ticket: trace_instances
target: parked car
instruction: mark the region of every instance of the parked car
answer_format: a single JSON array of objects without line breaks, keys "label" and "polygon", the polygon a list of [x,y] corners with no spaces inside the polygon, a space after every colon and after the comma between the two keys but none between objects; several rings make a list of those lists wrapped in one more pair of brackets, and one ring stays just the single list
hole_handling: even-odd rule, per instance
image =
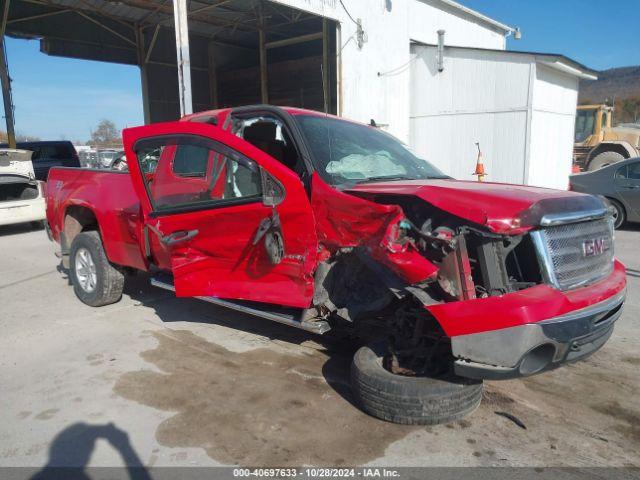
[{"label": "parked car", "polygon": [[0,225],[4,225],[31,222],[39,226],[45,221],[45,201],[43,191],[43,183],[36,180],[31,159],[32,152],[24,150],[10,149],[0,149]]},{"label": "parked car", "polygon": [[[36,141],[32,142],[18,142],[15,148],[26,150],[33,152],[32,159],[36,179],[46,182],[48,173],[50,168],[55,166],[74,167],[80,167],[80,161],[77,153],[73,145],[70,141]],[[8,148],[8,144],[0,144],[0,148]]]},{"label": "parked car", "polygon": [[621,227],[626,221],[633,222],[640,222],[640,158],[624,160],[595,171],[577,174],[570,176],[570,190],[597,195],[605,197],[612,207],[614,212],[615,228]]},{"label": "parked car", "polygon": [[111,169],[113,165],[114,161],[115,161],[125,153],[119,150],[111,149],[105,149],[103,150],[98,150],[99,168]]},{"label": "parked car", "polygon": [[319,334],[332,330],[374,340],[357,351],[352,362],[352,390],[361,408],[377,417],[399,423],[440,423],[460,418],[476,408],[482,397],[482,379],[503,379],[536,374],[580,359],[599,349],[609,339],[625,298],[625,269],[614,257],[612,220],[602,200],[591,195],[529,187],[453,180],[414,155],[393,137],[373,127],[311,111],[262,105],[194,114],[178,121],[125,129],[123,136],[129,172],[52,168],[47,187],[47,219],[78,298],[90,306],[102,306],[120,300],[126,271],[148,271],[155,286]]},{"label": "parked car", "polygon": [[78,153],[80,164],[82,168],[98,168],[98,157],[97,152],[94,147],[88,146],[75,147]]}]

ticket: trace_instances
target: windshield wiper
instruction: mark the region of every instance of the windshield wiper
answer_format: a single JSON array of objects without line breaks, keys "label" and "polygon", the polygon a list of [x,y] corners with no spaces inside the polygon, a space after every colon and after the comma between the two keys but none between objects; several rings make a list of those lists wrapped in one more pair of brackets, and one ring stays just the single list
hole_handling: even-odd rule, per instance
[{"label": "windshield wiper", "polygon": [[378,176],[370,177],[357,181],[358,184],[378,181],[399,180],[414,180],[415,178],[404,175],[391,175],[387,176]]}]

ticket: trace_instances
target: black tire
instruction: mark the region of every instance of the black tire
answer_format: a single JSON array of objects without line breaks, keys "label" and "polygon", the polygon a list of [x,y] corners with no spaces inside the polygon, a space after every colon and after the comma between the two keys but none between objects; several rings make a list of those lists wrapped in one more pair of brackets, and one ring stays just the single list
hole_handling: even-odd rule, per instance
[{"label": "black tire", "polygon": [[606,151],[601,153],[600,153],[590,160],[588,166],[588,171],[593,171],[598,170],[604,167],[620,161],[626,159],[623,155],[617,152],[613,151]]},{"label": "black tire", "polygon": [[[124,275],[108,261],[102,244],[100,234],[96,231],[87,231],[79,234],[75,237],[71,245],[69,258],[70,264],[70,276],[76,296],[85,304],[96,307],[111,304],[119,301],[122,295],[124,284]],[[83,253],[88,252],[95,267],[95,281],[92,289],[83,287],[79,278],[82,276],[77,269],[82,268],[81,259],[77,258],[79,250]]]},{"label": "black tire", "polygon": [[616,200],[611,199],[607,198],[607,202],[608,201],[615,211],[614,216],[614,229],[618,229],[623,226],[626,221],[626,213],[625,209],[621,203]]},{"label": "black tire", "polygon": [[383,367],[383,359],[387,350],[385,342],[379,342],[359,349],[354,356],[351,368],[351,382],[355,399],[364,411],[373,416],[393,423],[417,425],[434,425],[458,420],[469,414],[479,406],[482,396],[482,381],[462,378],[451,373],[438,378],[401,376],[391,373]]}]

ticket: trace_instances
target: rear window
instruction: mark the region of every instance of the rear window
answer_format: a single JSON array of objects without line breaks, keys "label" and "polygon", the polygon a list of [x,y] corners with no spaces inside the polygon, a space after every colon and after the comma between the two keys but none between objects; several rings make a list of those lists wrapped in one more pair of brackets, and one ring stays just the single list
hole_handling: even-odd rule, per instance
[{"label": "rear window", "polygon": [[[67,141],[58,142],[18,142],[16,148],[32,151],[32,161],[36,164],[42,163],[47,164],[42,168],[54,166],[80,167],[79,158],[72,144]],[[8,144],[0,144],[0,148],[8,148]]]},{"label": "rear window", "polygon": [[69,147],[65,145],[45,145],[35,146],[25,147],[26,149],[30,149],[34,152],[32,159],[35,160],[41,159],[43,160],[47,159],[64,160],[73,158],[73,154]]},{"label": "rear window", "polygon": [[64,166],[76,167],[80,166],[78,157],[72,144],[65,142],[59,143],[47,143],[43,144],[35,143],[21,143],[17,145],[18,148],[33,151],[32,160],[35,163],[57,161],[61,162],[58,164]]}]

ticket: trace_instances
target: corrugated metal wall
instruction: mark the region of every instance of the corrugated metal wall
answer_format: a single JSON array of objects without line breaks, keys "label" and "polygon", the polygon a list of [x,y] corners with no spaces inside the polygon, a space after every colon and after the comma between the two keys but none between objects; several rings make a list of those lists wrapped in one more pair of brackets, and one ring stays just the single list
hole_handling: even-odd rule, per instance
[{"label": "corrugated metal wall", "polygon": [[531,135],[531,151],[530,155],[528,183],[532,185],[547,186],[553,188],[566,189],[568,185],[568,177],[571,173],[575,118],[578,90],[578,79],[565,75],[537,63],[533,93]]},{"label": "corrugated metal wall", "polygon": [[[426,42],[436,41],[438,29],[446,29],[448,41],[454,45],[501,49],[505,48],[505,32],[436,0],[355,0],[343,1],[349,15],[337,0],[274,0],[280,3],[340,21],[341,86],[342,106],[340,114],[348,118],[367,123],[373,119],[391,133],[405,141],[409,139],[410,71],[409,65],[410,57],[409,45],[411,41]],[[366,35],[366,41],[360,49],[357,40],[357,29],[353,19],[360,19]]]},{"label": "corrugated metal wall", "polygon": [[488,181],[534,185],[566,189],[570,167],[573,136],[573,123],[577,94],[577,80],[551,69],[539,70],[533,55],[467,49],[445,48],[444,72],[437,72],[437,49],[431,46],[413,45],[411,75],[410,144],[416,153],[435,164],[446,173],[458,179],[472,180],[477,153],[476,142],[481,144]]}]

